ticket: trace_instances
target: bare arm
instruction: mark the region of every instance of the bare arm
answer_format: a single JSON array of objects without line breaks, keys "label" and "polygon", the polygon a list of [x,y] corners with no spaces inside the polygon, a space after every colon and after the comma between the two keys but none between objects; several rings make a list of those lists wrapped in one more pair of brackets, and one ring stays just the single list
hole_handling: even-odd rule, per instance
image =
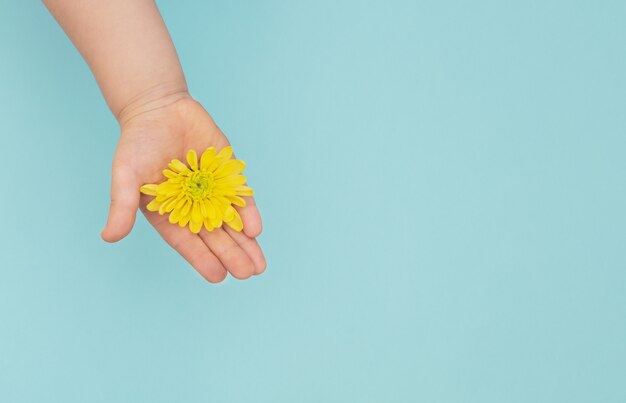
[{"label": "bare arm", "polygon": [[265,258],[255,238],[261,233],[262,225],[259,212],[252,197],[245,197],[245,207],[236,207],[243,223],[243,232],[221,227],[195,234],[186,229],[170,223],[167,218],[146,209],[148,200],[139,194],[139,186],[162,180],[161,169],[174,158],[182,158],[190,148],[201,151],[209,147],[223,148],[229,145],[229,141],[202,106],[189,96],[183,72],[170,36],[153,0],[43,0],[46,5],[88,63],[111,110],[118,120],[121,130],[120,140],[112,163],[111,203],[107,222],[101,237],[108,242],[117,242],[131,232],[138,207],[167,243],[179,252],[203,277],[212,282],[224,280],[227,272],[242,280],[265,270]]},{"label": "bare arm", "polygon": [[139,113],[174,101],[188,95],[184,75],[176,51],[163,20],[153,0],[43,0],[45,4],[85,59],[93,73],[113,114],[122,122]]}]

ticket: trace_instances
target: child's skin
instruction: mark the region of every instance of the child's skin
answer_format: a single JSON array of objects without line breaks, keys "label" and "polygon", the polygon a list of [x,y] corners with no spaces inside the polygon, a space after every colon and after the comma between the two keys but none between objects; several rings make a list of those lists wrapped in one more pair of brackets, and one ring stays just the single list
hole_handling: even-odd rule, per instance
[{"label": "child's skin", "polygon": [[162,237],[175,249],[209,282],[221,282],[229,271],[235,278],[244,279],[264,271],[266,264],[263,254],[255,238],[262,232],[262,221],[253,198],[246,197],[247,207],[239,209],[244,225],[244,232],[238,233],[225,226],[209,232],[204,229],[197,235],[185,228],[170,224],[167,217],[144,209],[150,198],[144,195],[140,197],[139,187],[143,184],[161,181],[161,171],[172,158],[183,158],[188,149],[203,150],[211,145],[219,149],[230,143],[203,107],[189,96],[184,75],[173,44],[155,3],[151,0],[45,0],[43,1],[88,63],[112,112],[120,124],[121,135],[112,166],[111,204],[108,219],[101,237],[107,242],[118,242],[132,230],[138,207]]}]

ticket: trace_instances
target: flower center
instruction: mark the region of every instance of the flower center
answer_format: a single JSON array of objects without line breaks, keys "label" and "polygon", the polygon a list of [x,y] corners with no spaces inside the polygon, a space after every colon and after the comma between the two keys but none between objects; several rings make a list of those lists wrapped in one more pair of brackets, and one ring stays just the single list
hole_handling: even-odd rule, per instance
[{"label": "flower center", "polygon": [[199,200],[204,199],[210,196],[213,189],[213,179],[211,174],[205,172],[197,171],[190,174],[185,181],[183,187],[187,195],[188,195],[195,200]]}]

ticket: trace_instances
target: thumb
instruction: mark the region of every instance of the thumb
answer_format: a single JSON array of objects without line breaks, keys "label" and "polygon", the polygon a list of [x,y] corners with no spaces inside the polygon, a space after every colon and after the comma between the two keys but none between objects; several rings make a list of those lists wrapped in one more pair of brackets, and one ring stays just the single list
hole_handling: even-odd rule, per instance
[{"label": "thumb", "polygon": [[140,198],[139,188],[135,174],[132,170],[121,168],[113,168],[111,188],[111,199],[109,213],[106,225],[101,234],[102,239],[108,242],[116,242],[127,236],[133,227],[135,220]]}]

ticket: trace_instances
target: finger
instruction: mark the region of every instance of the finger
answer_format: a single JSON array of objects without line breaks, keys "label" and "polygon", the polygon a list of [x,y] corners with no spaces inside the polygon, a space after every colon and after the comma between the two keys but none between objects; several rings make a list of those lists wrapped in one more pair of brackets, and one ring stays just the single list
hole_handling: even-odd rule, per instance
[{"label": "finger", "polygon": [[231,237],[243,250],[253,262],[255,269],[255,274],[260,274],[264,272],[266,268],[266,261],[262,251],[256,239],[248,237],[245,233],[238,232],[227,226],[223,228]]},{"label": "finger", "polygon": [[201,275],[207,280],[212,283],[218,283],[224,280],[227,274],[226,270],[220,261],[210,250],[207,246],[197,235],[192,233],[188,228],[182,228],[169,222],[166,216],[161,216],[156,212],[149,212],[141,208],[148,220],[155,228],[166,242],[173,248]]},{"label": "finger", "polygon": [[261,234],[262,230],[262,220],[260,214],[253,197],[243,197],[246,203],[246,207],[236,207],[241,217],[243,224],[243,231],[247,236],[251,238],[255,238]]},{"label": "finger", "polygon": [[124,168],[114,168],[112,175],[110,208],[107,222],[100,236],[107,242],[117,242],[126,236],[131,230],[135,221],[140,197],[139,184],[135,175],[131,170]]},{"label": "finger", "polygon": [[209,248],[219,259],[227,270],[237,279],[247,279],[255,273],[255,265],[243,249],[221,228],[217,228],[210,232],[203,230],[199,233],[200,237]]}]

